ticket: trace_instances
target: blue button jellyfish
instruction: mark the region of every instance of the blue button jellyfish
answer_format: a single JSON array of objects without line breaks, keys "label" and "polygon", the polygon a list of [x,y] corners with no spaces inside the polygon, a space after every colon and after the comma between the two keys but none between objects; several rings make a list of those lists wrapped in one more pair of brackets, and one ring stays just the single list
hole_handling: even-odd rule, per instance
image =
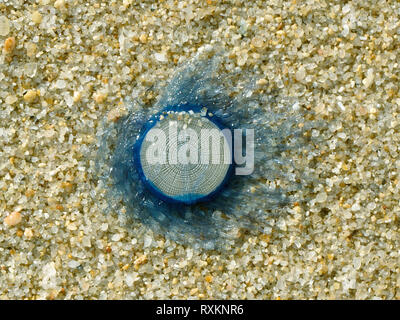
[{"label": "blue button jellyfish", "polygon": [[114,123],[106,123],[100,142],[97,163],[101,178],[108,191],[108,198],[112,207],[123,206],[128,213],[155,231],[179,243],[209,249],[222,248],[228,242],[235,243],[245,232],[269,232],[268,218],[276,214],[283,214],[290,203],[302,200],[295,195],[310,179],[288,155],[295,153],[299,157],[313,147],[308,133],[314,122],[305,120],[305,113],[289,104],[276,106],[267,89],[256,85],[254,80],[249,80],[249,84],[235,86],[235,78],[241,75],[238,71],[226,76],[220,69],[221,53],[208,58],[202,54],[180,67],[164,88],[158,89],[159,100],[146,108],[137,101],[126,102],[129,107],[128,114]]}]

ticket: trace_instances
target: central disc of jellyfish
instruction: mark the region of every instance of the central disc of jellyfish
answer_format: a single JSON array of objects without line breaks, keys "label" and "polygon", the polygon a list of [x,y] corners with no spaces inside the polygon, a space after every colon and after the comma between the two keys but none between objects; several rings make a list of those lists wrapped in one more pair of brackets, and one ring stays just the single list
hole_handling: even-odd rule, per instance
[{"label": "central disc of jellyfish", "polygon": [[208,200],[222,189],[231,174],[232,168],[232,135],[230,130],[224,127],[219,119],[204,107],[190,106],[168,108],[151,118],[146,125],[136,143],[134,149],[136,166],[140,176],[146,187],[159,198],[168,202],[190,204]]}]

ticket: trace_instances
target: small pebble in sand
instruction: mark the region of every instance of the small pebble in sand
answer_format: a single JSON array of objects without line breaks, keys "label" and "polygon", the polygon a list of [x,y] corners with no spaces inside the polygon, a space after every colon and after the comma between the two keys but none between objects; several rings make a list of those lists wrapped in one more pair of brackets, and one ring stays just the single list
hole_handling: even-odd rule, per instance
[{"label": "small pebble in sand", "polygon": [[264,78],[263,79],[259,79],[257,82],[258,85],[265,85],[269,82]]},{"label": "small pebble in sand", "polygon": [[24,231],[24,235],[28,240],[32,238],[33,236],[33,232],[31,228],[26,228]]},{"label": "small pebble in sand", "polygon": [[264,43],[264,40],[263,39],[259,37],[256,37],[252,39],[251,43],[254,47],[259,48],[263,47]]},{"label": "small pebble in sand", "polygon": [[74,189],[74,184],[73,184],[70,182],[64,182],[60,184],[63,189],[67,194],[71,193]]},{"label": "small pebble in sand", "polygon": [[65,5],[65,1],[63,0],[56,0],[54,3],[54,7],[57,9],[62,9]]},{"label": "small pebble in sand", "polygon": [[134,261],[134,265],[137,266],[138,266],[147,262],[147,255],[142,255]]},{"label": "small pebble in sand", "polygon": [[35,90],[28,90],[24,95],[23,97],[26,102],[30,103],[34,102],[37,96],[37,91]]},{"label": "small pebble in sand", "polygon": [[5,102],[10,105],[11,105],[17,101],[18,100],[16,96],[14,95],[10,95],[5,98]]},{"label": "small pebble in sand", "polygon": [[0,36],[7,36],[10,30],[10,24],[8,19],[4,16],[0,16]]},{"label": "small pebble in sand", "polygon": [[16,43],[15,37],[10,37],[6,39],[4,43],[4,47],[3,49],[4,53],[9,54],[11,54],[13,51],[15,47]]},{"label": "small pebble in sand", "polygon": [[298,70],[295,75],[295,77],[297,81],[301,81],[305,78],[306,74],[305,68],[302,65]]},{"label": "small pebble in sand", "polygon": [[163,53],[156,53],[154,54],[155,58],[158,62],[167,62],[168,60],[168,58],[167,58],[165,53],[161,52]]},{"label": "small pebble in sand", "polygon": [[14,226],[20,223],[22,219],[20,212],[16,211],[10,214],[4,219],[4,223],[9,227]]},{"label": "small pebble in sand", "polygon": [[374,73],[373,69],[369,69],[366,76],[362,81],[362,82],[366,88],[370,87],[371,85],[374,81]]},{"label": "small pebble in sand", "polygon": [[100,91],[96,92],[93,96],[93,97],[95,101],[95,102],[99,104],[104,102],[107,97],[107,93]]},{"label": "small pebble in sand", "polygon": [[82,95],[81,92],[77,91],[75,91],[73,97],[73,102],[76,103],[80,101]]},{"label": "small pebble in sand", "polygon": [[146,43],[148,38],[146,34],[145,35],[144,33],[140,35],[139,39],[141,43]]},{"label": "small pebble in sand", "polygon": [[40,24],[42,21],[42,15],[37,11],[35,11],[33,12],[31,17],[33,22],[36,24]]},{"label": "small pebble in sand", "polygon": [[37,45],[36,44],[32,42],[28,42],[25,47],[26,49],[26,53],[28,57],[33,57],[36,53],[37,49]]}]

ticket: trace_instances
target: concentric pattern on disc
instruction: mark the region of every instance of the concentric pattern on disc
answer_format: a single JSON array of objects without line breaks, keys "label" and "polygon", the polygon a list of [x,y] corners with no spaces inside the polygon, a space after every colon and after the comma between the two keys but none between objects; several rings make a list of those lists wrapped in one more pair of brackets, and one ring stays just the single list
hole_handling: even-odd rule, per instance
[{"label": "concentric pattern on disc", "polygon": [[[224,182],[231,164],[231,151],[228,140],[219,127],[202,113],[188,112],[169,112],[159,116],[158,121],[145,135],[140,150],[140,161],[145,179],[158,192],[168,198],[185,203],[193,203],[217,190]],[[165,134],[163,138],[159,135]]]}]

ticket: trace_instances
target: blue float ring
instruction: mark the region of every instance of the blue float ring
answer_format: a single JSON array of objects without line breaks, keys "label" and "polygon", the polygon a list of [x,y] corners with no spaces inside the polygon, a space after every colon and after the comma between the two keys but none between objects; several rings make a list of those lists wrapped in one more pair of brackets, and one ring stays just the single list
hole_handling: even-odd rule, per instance
[{"label": "blue float ring", "polygon": [[[200,202],[209,201],[213,199],[218,193],[222,191],[227,184],[233,173],[234,166],[233,155],[234,155],[232,147],[231,150],[231,161],[224,179],[218,186],[218,187],[208,194],[194,199],[188,199],[185,197],[181,198],[168,196],[155,186],[153,182],[148,179],[145,175],[142,167],[140,155],[142,144],[148,132],[158,123],[160,116],[169,111],[176,112],[180,112],[184,111],[187,112],[191,110],[195,113],[201,113],[204,106],[200,106],[191,104],[183,104],[179,105],[166,107],[158,113],[151,116],[142,128],[136,141],[133,147],[133,156],[134,164],[140,179],[145,187],[147,189],[155,196],[161,200],[167,202],[167,203],[191,205]],[[228,129],[219,118],[215,116],[212,111],[206,107],[208,111],[202,116],[206,118],[221,130]],[[231,146],[233,146],[233,133],[232,136],[232,142]],[[209,111],[214,115],[210,117]]]}]

